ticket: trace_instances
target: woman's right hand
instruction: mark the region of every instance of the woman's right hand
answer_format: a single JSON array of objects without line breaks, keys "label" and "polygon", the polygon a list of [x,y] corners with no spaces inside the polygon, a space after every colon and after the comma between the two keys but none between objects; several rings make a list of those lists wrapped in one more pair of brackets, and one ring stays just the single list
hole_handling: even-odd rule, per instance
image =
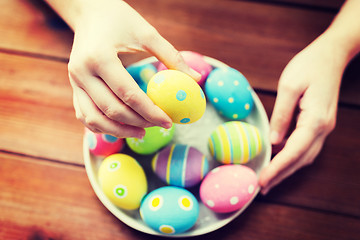
[{"label": "woman's right hand", "polygon": [[139,87],[126,70],[118,56],[119,53],[142,51],[148,52],[155,56],[169,68],[175,69],[185,72],[195,79],[200,78],[200,74],[189,68],[177,50],[166,40],[143,18],[125,2],[116,0],[109,0],[105,1],[89,1],[81,10],[73,26],[75,34],[73,46],[68,67],[70,82],[73,89],[73,100],[77,118],[88,128],[95,132],[100,132],[123,138],[128,137],[142,138],[145,134],[144,127],[159,126],[166,128],[171,127],[172,121],[160,108],[155,105]]}]

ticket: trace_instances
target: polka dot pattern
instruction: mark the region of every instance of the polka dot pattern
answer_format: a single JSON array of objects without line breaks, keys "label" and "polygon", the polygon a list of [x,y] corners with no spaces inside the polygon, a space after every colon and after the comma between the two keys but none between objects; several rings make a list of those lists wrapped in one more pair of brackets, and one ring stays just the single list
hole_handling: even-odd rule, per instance
[{"label": "polka dot pattern", "polygon": [[147,181],[144,170],[142,168],[135,159],[128,155],[124,154],[112,154],[102,161],[97,174],[99,180],[99,184],[104,195],[116,206],[122,209],[133,210],[139,208],[142,199],[147,191]]},{"label": "polka dot pattern", "polygon": [[176,95],[176,99],[179,101],[184,101],[185,100],[187,95],[185,91],[183,90],[178,90],[177,94]]},{"label": "polka dot pattern", "polygon": [[192,202],[191,198],[190,198],[186,196],[182,196],[181,198],[180,196],[178,203],[181,209],[186,210],[184,211],[189,211],[191,210],[193,206],[193,202]]},{"label": "polka dot pattern", "polygon": [[118,198],[125,198],[127,195],[127,187],[122,185],[117,185],[114,189],[114,195]]},{"label": "polka dot pattern", "polygon": [[85,136],[87,140],[90,152],[96,156],[101,156],[106,157],[112,154],[120,152],[124,146],[124,139],[117,138],[110,135],[95,133],[87,129],[85,131]]},{"label": "polka dot pattern", "polygon": [[236,70],[232,68],[219,68],[212,71],[209,75],[207,80],[205,84],[205,90],[208,98],[218,112],[218,113],[231,120],[236,120],[245,118],[250,114],[254,104],[253,102],[252,93],[251,87],[246,79],[241,73]]},{"label": "polka dot pattern", "polygon": [[148,85],[147,94],[152,101],[158,106],[171,118],[174,123],[183,124],[188,124],[196,121],[200,119],[204,113],[206,108],[206,101],[204,93],[200,87],[191,77],[186,74],[176,70],[165,70],[159,72],[153,76]]},{"label": "polka dot pattern", "polygon": [[180,124],[181,123],[185,124],[190,122],[190,118],[184,118],[180,120]]},{"label": "polka dot pattern", "polygon": [[187,190],[182,188],[170,186],[166,186],[157,189],[149,193],[144,199],[140,209],[140,215],[146,224],[153,229],[159,232],[170,235],[172,234],[181,233],[191,228],[196,222],[199,215],[199,204],[194,195]]},{"label": "polka dot pattern", "polygon": [[153,211],[157,211],[161,208],[163,203],[163,199],[162,196],[158,195],[156,196],[154,196],[149,202],[149,208]]},{"label": "polka dot pattern", "polygon": [[118,170],[120,168],[121,164],[119,161],[115,160],[111,162],[110,161],[108,170],[112,172]]},{"label": "polka dot pattern", "polygon": [[251,200],[255,193],[255,189],[257,188],[257,177],[255,172],[251,169],[242,165],[223,165],[214,169],[217,171],[211,171],[204,179],[200,187],[200,197],[205,206],[218,213],[226,213],[236,211],[242,208]]},{"label": "polka dot pattern", "polygon": [[171,226],[167,225],[163,225],[159,227],[159,231],[165,234],[171,234],[175,233],[175,229]]}]

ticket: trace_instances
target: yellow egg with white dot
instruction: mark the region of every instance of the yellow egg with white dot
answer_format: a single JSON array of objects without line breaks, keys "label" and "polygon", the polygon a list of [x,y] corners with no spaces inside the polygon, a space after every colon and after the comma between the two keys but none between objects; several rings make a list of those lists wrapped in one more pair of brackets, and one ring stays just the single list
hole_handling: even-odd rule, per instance
[{"label": "yellow egg with white dot", "polygon": [[147,94],[152,101],[158,106],[171,118],[174,123],[185,124],[192,123],[200,119],[204,114],[206,107],[206,101],[204,93],[196,81],[186,74],[176,70],[164,70],[155,74],[148,83]]},{"label": "yellow egg with white dot", "polygon": [[98,175],[100,186],[104,193],[111,202],[118,207],[123,209],[132,210],[139,208],[142,199],[147,192],[147,180],[143,169],[139,163],[131,156],[124,154],[113,154],[104,159],[99,168]]}]

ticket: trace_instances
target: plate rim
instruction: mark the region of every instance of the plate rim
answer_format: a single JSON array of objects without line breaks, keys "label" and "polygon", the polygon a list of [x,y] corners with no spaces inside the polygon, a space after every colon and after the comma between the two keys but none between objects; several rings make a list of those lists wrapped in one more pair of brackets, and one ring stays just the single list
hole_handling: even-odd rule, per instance
[{"label": "plate rim", "polygon": [[[118,208],[104,195],[97,181],[94,173],[95,169],[93,169],[91,162],[92,158],[96,158],[96,156],[91,156],[88,146],[88,142],[84,133],[83,142],[83,156],[87,175],[91,185],[96,195],[100,201],[107,209],[110,212],[123,223],[132,228],[141,232],[157,236],[176,238],[198,236],[209,233],[221,228],[229,223],[239,216],[253,201],[260,191],[260,187],[258,186],[253,196],[244,206],[229,217],[212,224],[209,228],[194,229],[187,232],[171,235],[163,234],[152,229],[144,225],[139,224],[137,220],[126,214],[124,210]],[[265,150],[263,166],[264,167],[271,161],[271,145],[269,140],[270,128],[269,120],[263,105],[257,94],[253,90],[252,92],[254,102],[262,120],[264,131],[263,133],[262,131],[264,148]],[[212,67],[219,68],[228,68],[228,65],[216,59],[207,56],[203,56],[206,62],[208,62]],[[158,62],[158,59],[152,56],[141,60],[130,65],[131,66]]]}]

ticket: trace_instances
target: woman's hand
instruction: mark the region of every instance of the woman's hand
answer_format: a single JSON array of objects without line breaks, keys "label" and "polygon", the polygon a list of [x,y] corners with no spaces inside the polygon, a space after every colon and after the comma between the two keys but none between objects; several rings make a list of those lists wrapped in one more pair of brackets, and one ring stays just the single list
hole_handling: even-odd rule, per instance
[{"label": "woman's hand", "polygon": [[88,1],[80,8],[76,17],[72,18],[73,28],[75,33],[73,46],[68,67],[70,82],[73,89],[73,99],[77,118],[92,131],[105,133],[120,137],[143,137],[145,133],[144,128],[152,126],[161,126],[167,128],[171,127],[172,121],[160,108],[156,106],[138,86],[126,70],[118,57],[118,53],[127,52],[146,51],[155,56],[169,68],[176,69],[187,73],[194,78],[199,78],[200,75],[188,67],[177,50],[167,41],[145,20],[125,2],[116,0],[108,0],[106,1]]},{"label": "woman's hand", "polygon": [[[277,145],[286,140],[284,148],[273,158],[270,164],[261,173],[259,182],[262,188],[262,193],[265,194],[273,187],[302,167],[311,164],[320,151],[328,134],[334,129],[336,121],[337,106],[340,84],[343,72],[346,64],[344,60],[345,56],[331,43],[325,33],[293,58],[285,68],[279,80],[278,93],[270,123],[271,132],[270,139],[272,144]],[[293,117],[296,117],[296,126],[287,139],[285,139],[288,130]],[[297,116],[293,115],[298,112]]]}]

